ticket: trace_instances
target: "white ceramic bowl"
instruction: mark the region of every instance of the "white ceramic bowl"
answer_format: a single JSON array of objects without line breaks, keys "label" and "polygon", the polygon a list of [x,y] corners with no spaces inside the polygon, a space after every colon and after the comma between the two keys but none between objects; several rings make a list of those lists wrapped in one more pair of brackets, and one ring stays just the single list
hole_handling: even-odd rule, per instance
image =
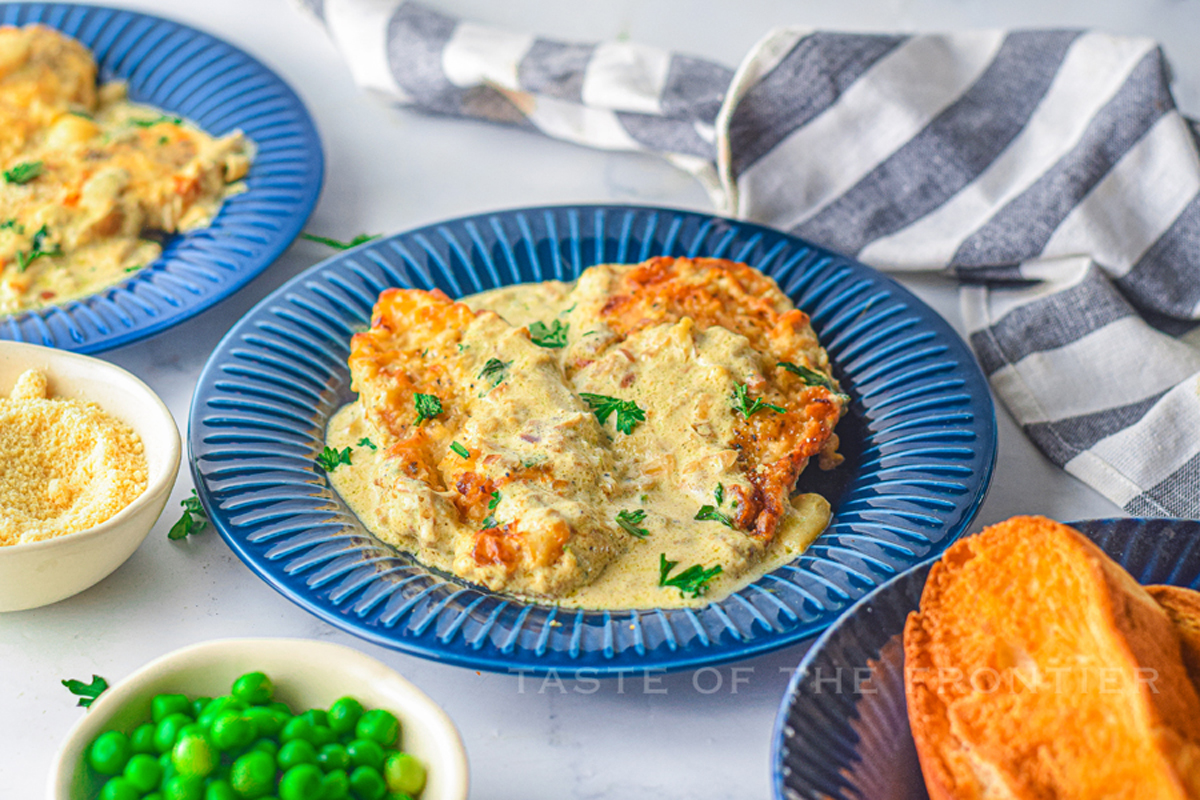
[{"label": "white ceramic bowl", "polygon": [[83,762],[87,746],[103,731],[117,728],[129,733],[139,724],[149,720],[151,698],[158,693],[183,693],[190,697],[227,695],[234,679],[249,671],[263,671],[273,680],[276,697],[295,710],[328,707],[341,696],[353,696],[368,708],[384,708],[397,716],[401,724],[401,747],[423,761],[429,778],[419,800],[466,800],[468,791],[468,768],[464,747],[453,721],[425,694],[387,665],[354,649],[332,643],[298,639],[226,639],[191,645],[158,658],[104,692],[70,731],[51,769],[47,800],[88,800],[97,796],[99,785]]},{"label": "white ceramic bowl", "polygon": [[175,480],[180,462],[181,440],[172,415],[155,393],[133,374],[100,359],[34,345],[0,341],[0,395],[7,397],[18,376],[29,369],[37,368],[47,374],[51,396],[91,401],[135,430],[143,442],[149,470],[147,488],[138,498],[107,521],[84,531],[40,542],[0,547],[0,612],[34,608],[53,603],[85,590],[111,573],[135,551],[161,514]]}]

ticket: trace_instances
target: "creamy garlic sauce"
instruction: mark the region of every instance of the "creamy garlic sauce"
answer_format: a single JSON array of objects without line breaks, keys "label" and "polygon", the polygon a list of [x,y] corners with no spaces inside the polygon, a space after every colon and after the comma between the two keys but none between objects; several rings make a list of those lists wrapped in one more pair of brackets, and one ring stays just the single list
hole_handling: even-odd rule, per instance
[{"label": "creamy garlic sauce", "polygon": [[[816,494],[794,496],[769,547],[716,521],[696,521],[697,508],[714,502],[714,486],[746,485],[746,479],[735,467],[736,452],[713,445],[732,439],[732,416],[716,407],[750,368],[747,339],[717,326],[698,333],[687,318],[659,326],[606,351],[566,382],[576,393],[614,394],[614,381],[633,373],[634,400],[650,411],[634,437],[614,432],[611,419],[606,427],[619,463],[638,463],[638,469],[625,472],[619,466],[612,477],[584,476],[587,499],[599,507],[585,510],[599,524],[610,526],[617,512],[645,510],[645,518],[634,526],[647,532],[641,538],[617,530],[617,551],[598,576],[565,597],[529,597],[538,603],[596,609],[700,606],[722,598],[796,558],[822,531],[831,517],[828,501]],[[604,273],[585,273],[580,285],[555,282],[510,286],[461,299],[474,311],[492,310],[515,328],[556,319],[571,327],[570,346],[542,351],[561,362],[599,348],[613,334],[597,319],[604,301],[602,284],[584,292],[583,281],[604,282]],[[352,462],[329,473],[330,482],[368,529],[384,541],[392,540],[378,482],[387,474],[385,450],[359,445],[372,432],[358,403],[350,403],[334,416],[327,429],[327,444],[337,450],[352,448]],[[702,596],[687,599],[677,587],[659,585],[661,556],[678,563],[671,576],[693,565],[723,567]],[[413,555],[420,561],[448,571],[455,571],[446,554],[417,547]],[[558,411],[548,405],[527,411],[531,415],[550,415]],[[607,480],[615,485],[592,486]]]}]

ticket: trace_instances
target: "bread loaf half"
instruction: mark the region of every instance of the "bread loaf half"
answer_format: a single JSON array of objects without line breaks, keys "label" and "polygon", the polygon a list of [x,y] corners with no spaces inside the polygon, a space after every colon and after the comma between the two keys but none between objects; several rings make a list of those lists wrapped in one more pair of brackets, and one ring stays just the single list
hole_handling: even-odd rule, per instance
[{"label": "bread loaf half", "polygon": [[1077,531],[1043,517],[1016,517],[954,544],[931,570],[918,611],[908,617],[904,634],[907,703],[912,730],[929,793],[934,800],[988,798],[1200,798],[1200,699],[1184,667],[1179,634],[1165,610],[1119,566]]}]

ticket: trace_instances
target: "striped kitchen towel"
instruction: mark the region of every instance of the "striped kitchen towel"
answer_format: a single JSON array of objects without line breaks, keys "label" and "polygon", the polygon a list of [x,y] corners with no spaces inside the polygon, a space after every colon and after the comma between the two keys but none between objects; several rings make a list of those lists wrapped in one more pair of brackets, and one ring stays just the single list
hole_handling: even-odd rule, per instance
[{"label": "striped kitchen towel", "polygon": [[960,280],[968,337],[997,395],[1046,456],[1136,515],[1200,518],[1200,208],[1200,169],[1196,133],[1174,106],[1162,53],[1152,40],[1076,30],[970,31],[938,35],[870,35],[786,29],[769,33],[736,69],[627,42],[570,45],[462,22],[415,3],[395,0],[299,0],[324,23],[359,84],[390,99],[432,112],[508,123],[587,146],[659,153],[701,180],[721,212],[784,229],[888,271],[942,271]]}]

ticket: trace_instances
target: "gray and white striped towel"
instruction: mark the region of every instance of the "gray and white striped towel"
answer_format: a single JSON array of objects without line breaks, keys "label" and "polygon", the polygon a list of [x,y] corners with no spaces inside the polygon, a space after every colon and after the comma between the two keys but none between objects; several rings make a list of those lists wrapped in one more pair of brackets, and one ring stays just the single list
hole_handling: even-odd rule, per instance
[{"label": "gray and white striped towel", "polygon": [[593,147],[659,153],[703,181],[720,212],[776,226],[890,271],[946,271],[960,278],[969,338],[997,395],[1045,455],[1135,515],[1200,518],[1200,220],[1200,161],[1195,133],[1174,106],[1162,53],[1152,40],[1072,30],[958,32],[944,35],[877,35],[778,30],[761,40],[737,70],[631,43],[566,44],[474,25],[400,0],[299,0],[323,21],[360,85],[422,110],[507,123]]}]

